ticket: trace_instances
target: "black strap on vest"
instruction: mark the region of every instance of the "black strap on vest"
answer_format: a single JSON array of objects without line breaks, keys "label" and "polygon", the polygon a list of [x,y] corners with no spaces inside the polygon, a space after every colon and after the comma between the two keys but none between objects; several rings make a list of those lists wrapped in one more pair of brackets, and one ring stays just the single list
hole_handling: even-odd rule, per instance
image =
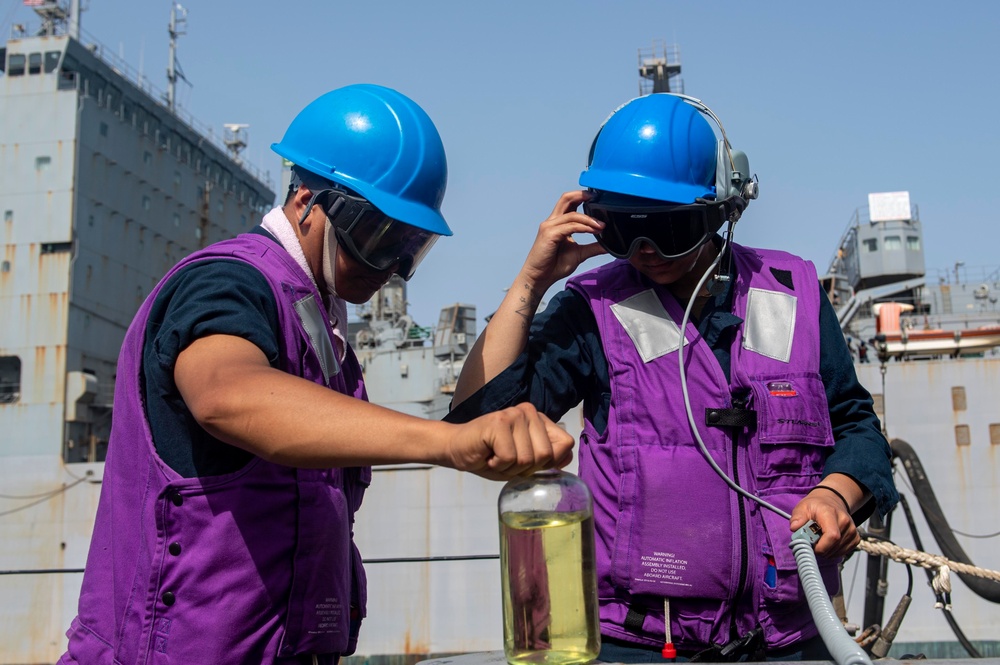
[{"label": "black strap on vest", "polygon": [[710,407],[705,409],[705,424],[714,427],[730,427],[740,429],[746,428],[751,429],[756,428],[757,422],[757,415],[756,411],[747,407],[748,399],[747,395],[734,395],[732,399],[732,407],[728,408]]},{"label": "black strap on vest", "polygon": [[706,408],[705,413],[705,419],[706,425],[716,427],[731,427],[740,429],[747,428],[755,428],[757,423],[757,416],[756,411],[748,409],[730,408]]},{"label": "black strap on vest", "polygon": [[744,660],[754,662],[765,661],[766,655],[765,644],[761,627],[757,626],[745,635],[734,639],[724,645],[715,644],[711,647],[696,654],[690,658],[690,662],[738,662]]},{"label": "black strap on vest", "polygon": [[624,623],[624,628],[629,631],[636,634],[641,634],[643,630],[643,625],[646,615],[645,611],[638,611],[631,607],[629,607]]}]

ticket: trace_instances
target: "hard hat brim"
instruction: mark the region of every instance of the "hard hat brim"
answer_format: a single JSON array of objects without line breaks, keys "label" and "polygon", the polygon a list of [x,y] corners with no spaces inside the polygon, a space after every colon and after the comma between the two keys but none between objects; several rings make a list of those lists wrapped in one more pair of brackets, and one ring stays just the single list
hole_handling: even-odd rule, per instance
[{"label": "hard hat brim", "polygon": [[270,148],[280,156],[299,167],[327,180],[337,183],[352,190],[369,201],[386,215],[405,223],[441,236],[450,236],[454,234],[440,213],[426,206],[384,193],[375,187],[342,173],[331,171],[327,168],[313,164],[313,160],[278,143],[273,143]]},{"label": "hard hat brim", "polygon": [[596,190],[679,204],[693,204],[698,198],[712,199],[716,197],[715,188],[687,183],[677,183],[635,174],[625,174],[614,171],[591,168],[580,173],[579,185]]}]

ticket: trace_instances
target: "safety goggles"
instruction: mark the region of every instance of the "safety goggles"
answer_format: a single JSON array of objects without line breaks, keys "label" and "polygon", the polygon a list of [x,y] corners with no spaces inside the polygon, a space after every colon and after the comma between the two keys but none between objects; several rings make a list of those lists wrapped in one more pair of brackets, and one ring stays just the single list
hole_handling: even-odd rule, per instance
[{"label": "safety goggles", "polygon": [[409,280],[420,263],[440,236],[389,217],[365,199],[342,191],[330,189],[323,192],[326,200],[321,203],[334,229],[340,246],[357,262],[374,271],[384,271],[398,265],[396,272],[405,280]]},{"label": "safety goggles", "polygon": [[596,236],[600,245],[614,257],[626,259],[632,256],[643,242],[648,243],[663,259],[678,259],[690,254],[710,239],[725,223],[732,211],[729,202],[706,201],[687,205],[646,206],[642,207],[610,204],[598,201],[583,202],[583,213],[604,223],[606,227]]}]

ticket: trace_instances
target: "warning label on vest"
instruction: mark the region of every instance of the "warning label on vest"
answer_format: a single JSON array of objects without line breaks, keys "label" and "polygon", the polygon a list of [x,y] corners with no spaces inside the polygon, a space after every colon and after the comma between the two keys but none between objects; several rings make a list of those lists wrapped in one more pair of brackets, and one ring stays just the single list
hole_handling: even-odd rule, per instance
[{"label": "warning label on vest", "polygon": [[337,598],[326,598],[324,602],[316,603],[316,614],[319,621],[316,631],[308,631],[311,633],[333,633],[338,631],[338,624],[342,615],[342,608]]},{"label": "warning label on vest", "polygon": [[688,566],[688,560],[678,558],[672,553],[655,551],[650,555],[644,555],[640,557],[640,564],[642,573],[641,578],[636,581],[669,585],[692,586],[684,582],[685,572]]}]

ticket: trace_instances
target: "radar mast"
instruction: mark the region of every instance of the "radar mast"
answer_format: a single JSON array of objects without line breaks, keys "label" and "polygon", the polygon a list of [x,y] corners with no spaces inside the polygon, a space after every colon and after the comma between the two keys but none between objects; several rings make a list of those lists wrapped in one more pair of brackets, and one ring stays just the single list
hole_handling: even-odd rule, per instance
[{"label": "radar mast", "polygon": [[654,40],[652,48],[639,49],[638,55],[639,83],[639,94],[644,95],[652,93],[684,93],[684,85],[680,75],[681,71],[680,52],[678,45],[667,46],[663,40]]}]

